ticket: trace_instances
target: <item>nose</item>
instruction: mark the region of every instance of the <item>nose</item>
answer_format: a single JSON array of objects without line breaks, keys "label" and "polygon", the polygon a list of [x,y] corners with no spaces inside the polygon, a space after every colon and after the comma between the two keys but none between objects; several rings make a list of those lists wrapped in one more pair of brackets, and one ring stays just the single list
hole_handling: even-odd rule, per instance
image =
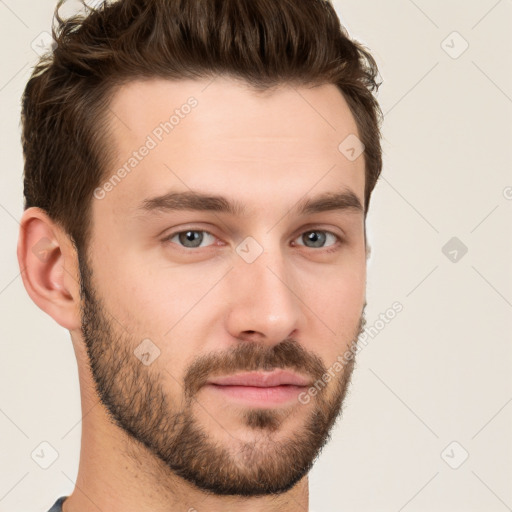
[{"label": "nose", "polygon": [[286,266],[281,255],[270,255],[265,251],[256,261],[249,263],[242,260],[236,262],[235,268],[229,273],[229,307],[226,317],[226,328],[232,337],[245,341],[251,341],[269,344],[276,344],[294,335],[300,327],[299,323],[305,316],[301,308],[300,291],[295,289],[297,284],[293,278],[293,271]]}]

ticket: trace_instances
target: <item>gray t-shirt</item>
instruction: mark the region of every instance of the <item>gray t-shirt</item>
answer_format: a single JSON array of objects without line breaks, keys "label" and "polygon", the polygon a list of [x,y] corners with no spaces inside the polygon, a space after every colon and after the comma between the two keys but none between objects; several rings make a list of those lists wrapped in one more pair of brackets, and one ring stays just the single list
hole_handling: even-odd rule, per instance
[{"label": "gray t-shirt", "polygon": [[58,499],[48,512],[62,512],[62,504],[67,497],[68,496],[63,496]]}]

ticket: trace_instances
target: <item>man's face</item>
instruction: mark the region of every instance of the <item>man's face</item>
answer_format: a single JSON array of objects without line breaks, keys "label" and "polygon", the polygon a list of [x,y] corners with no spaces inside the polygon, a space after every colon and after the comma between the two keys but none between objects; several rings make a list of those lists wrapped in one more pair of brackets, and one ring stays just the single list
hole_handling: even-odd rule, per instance
[{"label": "man's face", "polygon": [[[152,80],[127,84],[117,91],[112,100],[112,135],[117,162],[95,193],[92,206],[93,229],[87,256],[80,259],[83,304],[82,331],[98,392],[113,421],[180,477],[214,493],[251,496],[286,491],[306,474],[340,412],[354,363],[334,365],[355,343],[364,326],[366,262],[363,212],[354,207],[354,198],[364,205],[364,159],[347,158],[337,147],[358,130],[345,100],[333,84],[309,89],[284,86],[271,94],[257,94],[233,81],[218,77],[213,82]],[[220,196],[241,207],[229,212],[224,201],[165,195],[171,192]],[[306,200],[314,201],[326,194],[346,194],[337,198],[304,209]]]}]

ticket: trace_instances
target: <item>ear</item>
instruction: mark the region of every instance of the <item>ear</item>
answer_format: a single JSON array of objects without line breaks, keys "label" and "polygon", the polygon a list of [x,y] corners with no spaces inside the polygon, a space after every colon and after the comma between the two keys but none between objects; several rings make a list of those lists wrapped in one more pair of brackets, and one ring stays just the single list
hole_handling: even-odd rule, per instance
[{"label": "ear", "polygon": [[366,223],[365,221],[364,228],[364,233],[365,253],[367,262],[371,255],[371,247],[369,243],[368,243],[366,227]]},{"label": "ear", "polygon": [[366,260],[370,259],[371,253],[372,248],[371,247],[367,242],[366,247]]},{"label": "ear", "polygon": [[20,224],[17,252],[23,283],[29,295],[37,306],[52,317],[57,323],[71,331],[81,329],[80,306],[78,261],[76,250],[69,237],[61,227],[49,218],[45,211],[39,208],[31,207],[24,211]]}]

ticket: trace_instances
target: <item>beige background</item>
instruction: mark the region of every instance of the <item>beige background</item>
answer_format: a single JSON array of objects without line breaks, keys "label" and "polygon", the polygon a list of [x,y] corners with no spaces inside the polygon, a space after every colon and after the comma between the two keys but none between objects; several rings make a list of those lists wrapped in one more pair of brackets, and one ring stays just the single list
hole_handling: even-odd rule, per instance
[{"label": "beige background", "polygon": [[[360,352],[344,414],[311,475],[311,511],[435,511],[512,511],[512,224],[512,0],[451,1],[433,0],[338,0],[335,6],[350,34],[366,44],[375,55],[384,81],[378,96],[384,112],[384,172],[373,196],[368,226],[373,253],[369,263],[367,327],[374,327],[367,346]],[[58,496],[70,494],[78,469],[81,413],[76,363],[68,333],[32,303],[22,285],[15,253],[22,204],[22,158],[19,122],[19,99],[37,56],[31,45],[50,26],[54,0],[0,0],[1,75],[0,79],[1,143],[0,225],[2,232],[0,295],[2,357],[0,363],[0,511],[47,511]],[[45,471],[30,456],[42,441],[51,444],[59,456]],[[396,300],[404,307],[388,324],[377,322]]]}]

